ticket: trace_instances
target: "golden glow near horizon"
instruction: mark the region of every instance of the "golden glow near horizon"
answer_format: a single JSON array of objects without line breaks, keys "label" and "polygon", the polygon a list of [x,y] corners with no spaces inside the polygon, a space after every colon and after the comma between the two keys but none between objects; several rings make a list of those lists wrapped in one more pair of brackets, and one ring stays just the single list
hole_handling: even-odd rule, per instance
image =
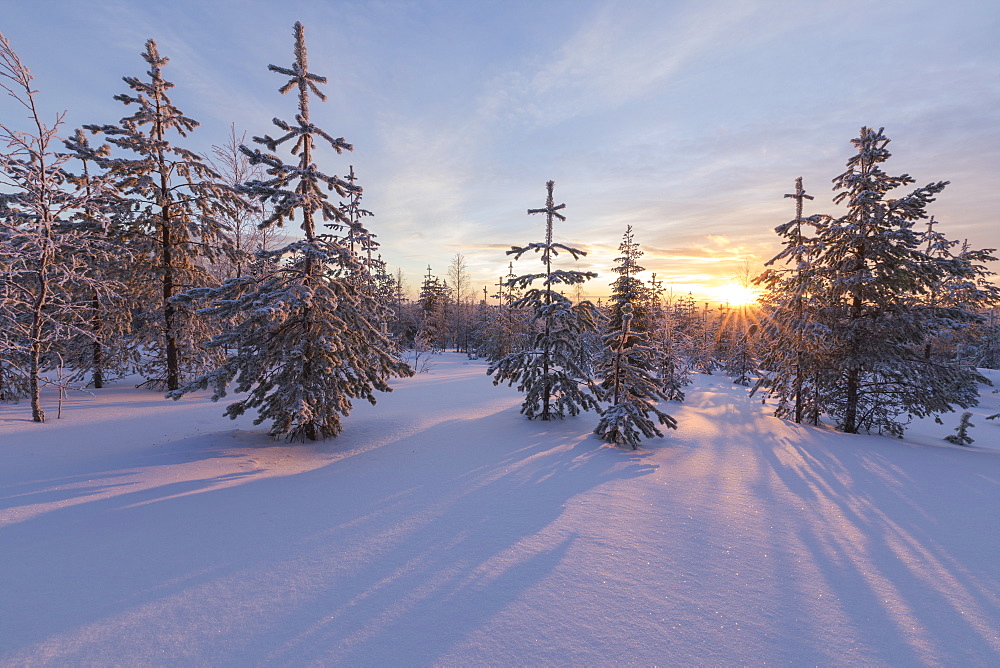
[{"label": "golden glow near horizon", "polygon": [[730,283],[712,289],[715,299],[720,303],[736,307],[744,306],[756,303],[759,297],[759,292],[752,288],[735,283]]}]

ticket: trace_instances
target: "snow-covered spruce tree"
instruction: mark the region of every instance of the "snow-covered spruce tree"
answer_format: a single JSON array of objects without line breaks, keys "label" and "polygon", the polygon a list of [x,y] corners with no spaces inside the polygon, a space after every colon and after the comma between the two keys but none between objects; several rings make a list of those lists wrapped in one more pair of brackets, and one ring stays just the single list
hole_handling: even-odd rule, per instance
[{"label": "snow-covered spruce tree", "polygon": [[644,269],[636,263],[642,252],[633,237],[632,228],[629,224],[619,247],[622,255],[616,259],[614,270],[619,276],[612,284],[612,290],[608,331],[602,339],[603,347],[596,370],[600,397],[611,405],[601,411],[601,418],[595,430],[596,434],[608,442],[637,448],[641,437],[663,436],[657,424],[676,429],[676,421],[657,407],[654,402],[668,399],[668,395],[654,372],[660,365],[656,349],[650,345],[648,330],[650,310],[648,287],[635,276]]},{"label": "snow-covered spruce tree", "polygon": [[197,342],[211,335],[204,325],[171,298],[183,290],[212,283],[212,276],[205,264],[234,253],[227,225],[247,203],[198,154],[170,143],[171,133],[186,138],[199,124],[173,105],[167,93],[175,85],[163,78],[162,70],[169,60],[159,54],[155,41],[147,40],[142,57],[149,65],[148,82],[132,76],[122,78],[133,92],[117,95],[113,98],[136,109],[132,115],[122,118],[117,125],[86,125],[86,130],[104,134],[107,140],[124,154],[96,160],[115,179],[118,189],[134,209],[128,239],[137,260],[132,265],[133,283],[149,286],[143,300],[143,308],[136,316],[137,335],[152,357],[144,371],[150,385],[173,390],[179,387],[183,377],[203,368],[208,361]]},{"label": "snow-covered spruce tree", "polygon": [[961,344],[968,353],[963,356],[978,368],[1000,369],[1000,309],[995,307],[982,310],[983,321],[970,326],[962,335]]},{"label": "snow-covered spruce tree", "polygon": [[88,304],[79,304],[79,294],[108,294],[114,286],[96,280],[85,262],[100,252],[101,242],[87,225],[79,224],[74,214],[88,207],[88,190],[69,181],[65,168],[72,156],[54,150],[63,116],[58,114],[53,125],[45,124],[36,105],[31,73],[13,50],[6,38],[0,33],[0,87],[26,111],[30,127],[26,132],[0,122],[0,141],[7,147],[0,155],[0,303],[0,394],[9,399],[29,395],[33,421],[45,422],[45,414],[41,406],[40,389],[44,382],[43,373],[61,357],[60,348],[70,336],[87,333],[79,326]]},{"label": "snow-covered spruce tree", "polygon": [[340,207],[346,221],[346,227],[338,223],[327,226],[346,230],[346,243],[351,253],[361,260],[363,271],[356,272],[355,276],[367,293],[367,298],[376,303],[371,309],[383,334],[390,340],[394,354],[399,355],[401,351],[400,338],[393,333],[394,326],[398,321],[396,277],[388,273],[387,265],[379,252],[380,244],[377,240],[377,235],[368,229],[363,222],[365,218],[373,217],[374,213],[362,207],[363,191],[362,187],[354,187],[358,178],[354,170],[353,165],[349,165],[349,171],[345,179],[352,187],[347,191],[346,201],[342,201]]},{"label": "snow-covered spruce tree", "polygon": [[715,309],[710,308],[709,302],[704,302],[700,310],[696,305],[690,314],[689,327],[690,344],[689,359],[692,368],[699,372],[711,375],[720,366],[717,358],[720,329],[720,319],[715,316]]},{"label": "snow-covered spruce tree", "polygon": [[[413,375],[412,369],[392,354],[391,345],[382,331],[383,306],[371,296],[365,264],[350,247],[350,238],[362,233],[361,226],[330,200],[326,192],[331,190],[342,198],[358,186],[319,170],[316,160],[317,139],[322,139],[339,154],[354,148],[342,138],[334,138],[311,122],[309,103],[311,94],[325,100],[317,85],[328,80],[309,71],[303,25],[294,24],[295,59],[291,67],[268,66],[270,70],[291,78],[279,92],[298,91],[298,111],[294,124],[276,118],[273,122],[283,133],[278,139],[266,136],[253,139],[268,150],[242,148],[254,164],[264,164],[269,178],[247,182],[245,192],[272,206],[271,214],[263,223],[267,228],[300,217],[303,238],[276,250],[257,253],[263,265],[260,276],[235,277],[217,288],[193,289],[178,299],[212,301],[198,313],[226,320],[241,312],[245,316],[231,329],[219,335],[208,344],[212,348],[229,351],[222,365],[167,396],[177,398],[189,391],[213,387],[213,401],[226,396],[230,385],[248,395],[227,407],[225,413],[233,419],[251,409],[257,409],[256,425],[271,419],[270,433],[275,439],[316,440],[336,436],[342,429],[341,416],[348,416],[354,399],[362,398],[375,404],[374,391],[390,392],[389,377]],[[291,139],[294,163],[287,164],[273,152]],[[319,217],[342,235],[319,232],[316,228]]]},{"label": "snow-covered spruce tree", "polygon": [[[363,222],[365,218],[374,216],[373,212],[362,207],[363,189],[359,187],[352,187],[347,192],[346,201],[341,202],[341,209],[345,217],[347,234],[346,239],[349,250],[359,258],[366,269],[356,277],[365,284],[371,295],[382,306],[378,310],[384,330],[388,333],[388,324],[395,316],[392,309],[395,297],[395,278],[388,273],[386,264],[378,251],[380,244],[377,240],[377,235],[370,231]],[[345,179],[352,186],[358,181],[353,165],[349,165],[349,171]]]},{"label": "snow-covered spruce tree", "polygon": [[407,284],[401,268],[397,268],[395,274],[391,276],[391,282],[387,282],[387,288],[391,290],[389,301],[391,312],[389,320],[390,326],[390,334],[395,344],[402,349],[412,347],[418,328],[418,320],[413,305],[407,297]]},{"label": "snow-covered spruce tree", "polygon": [[467,355],[469,359],[478,359],[483,348],[485,340],[488,336],[488,328],[492,324],[496,307],[488,303],[489,295],[487,286],[482,287],[482,298],[475,304],[469,303],[467,327]]},{"label": "snow-covered spruce tree", "polygon": [[[720,310],[721,315],[720,330],[720,350],[719,359],[725,373],[730,376],[736,385],[750,386],[757,372],[757,335],[760,329],[756,322],[758,314],[756,305],[751,303],[731,304],[726,303]],[[750,291],[754,276],[749,260],[745,260],[732,276],[735,283],[744,289]]]},{"label": "snow-covered spruce tree", "polygon": [[887,196],[892,190],[915,182],[909,175],[889,176],[880,167],[890,156],[883,131],[864,127],[853,143],[858,151],[847,163],[847,170],[834,180],[835,203],[846,203],[848,213],[821,226],[808,251],[809,271],[804,292],[813,298],[808,325],[820,333],[806,343],[816,361],[816,399],[818,409],[835,418],[841,430],[852,434],[862,430],[902,434],[907,419],[951,411],[956,405],[966,408],[978,402],[977,382],[989,382],[973,368],[950,361],[927,358],[924,353],[928,336],[959,324],[979,320],[977,309],[996,299],[996,290],[978,289],[971,292],[965,304],[930,304],[925,298],[934,287],[952,279],[973,280],[985,272],[981,266],[955,258],[943,258],[925,252],[923,235],[912,228],[917,221],[927,218],[926,208],[948,183],[934,182],[895,199]]},{"label": "snow-covered spruce tree", "polygon": [[[514,339],[514,333],[509,329],[502,329],[505,324],[503,302],[491,306],[485,299],[480,307],[480,311],[471,333],[472,347],[470,354],[478,358],[483,358],[490,362],[503,358],[513,350],[508,343]],[[491,296],[497,299],[497,294]],[[490,295],[486,294],[487,300]]]},{"label": "snow-covered spruce tree", "polygon": [[612,292],[608,310],[609,321],[606,326],[609,332],[622,330],[622,310],[627,303],[630,308],[630,330],[633,336],[640,336],[650,331],[649,311],[651,306],[650,288],[635,275],[645,270],[637,263],[643,253],[638,243],[635,242],[632,226],[628,225],[619,246],[621,256],[615,259],[616,265],[612,270],[619,275],[611,285]]},{"label": "snow-covered spruce tree", "polygon": [[[555,205],[553,197],[554,181],[548,181],[546,207],[539,209],[529,209],[527,214],[546,213],[546,241],[512,247],[507,253],[517,259],[529,251],[540,253],[545,272],[528,274],[509,279],[508,288],[525,290],[524,295],[512,304],[512,308],[524,308],[530,311],[538,330],[531,348],[511,353],[488,367],[487,373],[494,376],[494,385],[505,382],[509,385],[517,384],[517,390],[526,394],[520,411],[530,419],[551,420],[598,407],[591,381],[581,360],[581,340],[584,333],[596,330],[599,315],[593,304],[586,300],[574,303],[555,289],[559,285],[573,286],[595,277],[593,272],[554,270],[551,263],[561,250],[577,259],[587,253],[553,241],[553,219],[566,220],[559,212],[566,204]],[[541,281],[541,287],[531,287],[537,281]]]},{"label": "snow-covered spruce tree", "polygon": [[[613,270],[619,276],[611,285],[612,292],[607,309],[608,321],[605,326],[605,334],[622,331],[622,310],[627,304],[630,312],[630,334],[650,349],[650,368],[657,371],[656,376],[664,389],[671,398],[684,398],[680,388],[686,382],[681,378],[688,376],[680,368],[681,361],[673,350],[672,341],[665,338],[655,339],[664,320],[660,298],[663,286],[654,279],[648,284],[636,277],[645,269],[637,263],[643,254],[639,244],[635,241],[631,225],[628,225],[619,248],[621,256],[615,259],[616,265]],[[603,358],[610,349],[602,336],[597,348]],[[630,347],[630,343],[626,341],[626,348]]]},{"label": "snow-covered spruce tree", "polygon": [[602,399],[611,405],[600,411],[601,417],[594,433],[606,441],[636,449],[641,438],[663,437],[658,425],[673,429],[677,428],[676,420],[658,408],[655,403],[660,400],[668,400],[668,396],[658,379],[654,378],[655,350],[648,345],[648,337],[631,332],[632,308],[626,301],[619,309],[622,324],[619,329],[609,333],[603,338],[607,351],[598,367],[597,372],[602,379],[599,386]]},{"label": "snow-covered spruce tree", "polygon": [[335,223],[326,226],[345,232],[344,241],[352,255],[359,259],[363,266],[363,270],[354,273],[354,277],[366,293],[365,299],[372,302],[371,314],[375,317],[381,332],[391,341],[393,353],[398,356],[400,352],[399,342],[392,334],[392,324],[397,317],[395,308],[396,280],[387,270],[387,266],[379,251],[380,244],[377,240],[377,236],[363,222],[365,218],[373,217],[374,213],[362,207],[363,189],[355,184],[358,179],[353,166],[349,164],[348,173],[344,180],[352,187],[348,189],[345,199],[339,206],[347,224]]},{"label": "snow-covered spruce tree", "polygon": [[804,200],[814,200],[803,188],[802,177],[797,177],[795,193],[784,196],[796,200],[795,218],[775,228],[775,233],[784,238],[782,251],[766,263],[767,269],[754,281],[766,289],[761,298],[761,330],[762,356],[759,364],[761,373],[752,390],[779,399],[774,415],[801,423],[806,420],[816,425],[821,413],[816,392],[817,375],[822,363],[816,354],[822,350],[825,330],[813,317],[822,300],[812,267],[812,254],[816,248],[816,239],[805,235],[803,225],[819,230],[829,222],[829,217],[821,214],[803,217]]}]

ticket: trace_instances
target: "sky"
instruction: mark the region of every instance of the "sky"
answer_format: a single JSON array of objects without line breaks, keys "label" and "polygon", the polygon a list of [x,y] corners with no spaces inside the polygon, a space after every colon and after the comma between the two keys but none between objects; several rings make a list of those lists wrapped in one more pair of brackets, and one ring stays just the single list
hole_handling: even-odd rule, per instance
[{"label": "sky", "polygon": [[[588,0],[424,1],[108,1],[0,0],[0,29],[35,76],[39,104],[50,117],[65,109],[64,135],[85,123],[113,123],[130,112],[112,97],[128,90],[121,78],[146,72],[140,53],[150,37],[170,60],[163,74],[176,85],[171,99],[201,125],[188,139],[174,142],[204,153],[225,142],[232,126],[249,137],[272,133],[271,118],[293,119],[296,97],[277,93],[287,78],[267,71],[268,64],[291,65],[294,21],[305,24],[311,71],[329,78],[326,102],[311,106],[314,123],[355,145],[352,154],[320,153],[316,160],[326,172],[344,175],[353,164],[389,269],[401,268],[412,293],[428,269],[444,278],[455,255],[462,254],[478,294],[508,272],[508,248],[544,240],[544,218],[526,211],[544,206],[546,181],[555,180],[555,202],[567,204],[554,239],[588,251],[578,262],[560,255],[561,268],[598,272],[584,294],[606,296],[619,243],[628,224],[645,253],[641,264],[675,294],[716,300],[745,266],[756,272],[781,248],[774,227],[794,217],[794,178],[801,176],[814,198],[804,213],[842,213],[832,201],[831,180],[842,172],[860,126],[885,127],[893,155],[885,170],[913,175],[918,186],[943,179],[952,182],[929,209],[946,235],[978,247],[1000,247],[1000,39],[1000,3],[990,0],[857,2],[664,0],[659,2]],[[518,275],[539,270],[537,256],[524,256],[513,268]],[[15,126],[19,111],[9,99],[0,99],[2,119]]]}]

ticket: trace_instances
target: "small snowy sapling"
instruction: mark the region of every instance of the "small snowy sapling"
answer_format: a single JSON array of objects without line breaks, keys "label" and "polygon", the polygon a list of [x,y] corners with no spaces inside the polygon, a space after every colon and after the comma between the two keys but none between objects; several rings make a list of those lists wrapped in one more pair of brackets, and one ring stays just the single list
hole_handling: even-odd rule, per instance
[{"label": "small snowy sapling", "polygon": [[956,445],[967,446],[971,445],[974,441],[972,437],[968,435],[968,429],[974,427],[971,421],[972,412],[965,411],[961,416],[960,422],[956,429],[956,433],[945,437],[945,440]]}]

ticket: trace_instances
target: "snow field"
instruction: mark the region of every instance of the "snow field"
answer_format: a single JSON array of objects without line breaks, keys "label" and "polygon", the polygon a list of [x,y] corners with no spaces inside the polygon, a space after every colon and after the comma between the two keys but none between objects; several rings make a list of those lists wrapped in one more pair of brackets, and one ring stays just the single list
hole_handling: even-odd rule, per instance
[{"label": "snow field", "polygon": [[665,406],[680,428],[634,452],[608,447],[592,435],[595,414],[549,423],[524,420],[516,391],[491,385],[483,363],[449,353],[435,358],[432,372],[397,381],[376,407],[357,405],[340,438],[312,445],[275,444],[247,417],[231,423],[202,393],[172,403],[127,384],[70,399],[62,419],[33,425],[26,404],[0,408],[0,665],[565,665],[640,664],[995,665],[1000,662],[1000,531],[1000,425],[981,418],[1000,411],[1000,399],[986,392],[974,414],[973,449],[943,443],[958,421],[958,413],[914,425],[903,440],[851,435],[781,421],[723,377],[697,376],[685,403]]}]

